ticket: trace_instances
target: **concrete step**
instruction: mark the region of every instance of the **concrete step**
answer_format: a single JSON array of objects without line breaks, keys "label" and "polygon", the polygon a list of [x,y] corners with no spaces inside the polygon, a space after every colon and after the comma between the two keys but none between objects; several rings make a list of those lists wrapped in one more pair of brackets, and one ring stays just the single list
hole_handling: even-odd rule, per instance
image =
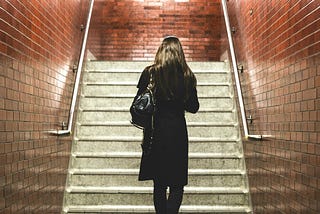
[{"label": "concrete step", "polygon": [[[155,211],[153,206],[149,205],[136,205],[138,206],[130,205],[83,205],[79,206],[69,206],[64,209],[64,213],[119,213],[124,214],[141,213],[139,214],[146,213],[154,213]],[[250,207],[246,206],[221,206],[215,205],[217,206],[197,205],[199,206],[191,205],[182,205],[178,213],[185,214],[197,213],[224,214],[243,214],[250,213],[251,211]]]},{"label": "concrete step", "polygon": [[[75,169],[69,170],[70,178],[70,182],[74,186],[116,186],[126,186],[130,183],[130,186],[152,186],[154,182],[150,181],[143,181],[145,182],[138,181],[138,177],[139,169],[92,169]],[[216,170],[218,169],[189,169],[188,178],[188,186],[201,187],[243,187],[245,186],[243,178],[244,171],[236,169]]]},{"label": "concrete step", "polygon": [[[108,71],[118,72],[119,71],[128,71],[132,72],[135,71],[142,72],[144,68],[148,66],[153,64],[153,62],[149,61],[134,61],[136,62],[128,61],[90,61],[92,62],[86,64],[86,70],[89,71],[103,72]],[[197,72],[201,71],[202,72],[219,72],[223,71],[225,72],[229,71],[228,65],[224,62],[188,62],[188,65],[192,71],[196,73]]]},{"label": "concrete step", "polygon": [[[94,152],[98,151],[119,152],[141,152],[141,146],[140,148],[141,141],[134,141],[136,140],[128,141],[124,141],[115,139],[105,140],[79,140],[79,139],[74,142],[75,150],[73,151],[80,152]],[[189,141],[189,152],[195,152],[206,153],[204,152],[212,153],[216,152],[217,153],[240,153],[240,142],[236,141],[225,142],[213,141],[209,142]]]},{"label": "concrete step", "polygon": [[[116,108],[120,106],[122,107],[126,107],[129,109],[135,95],[133,94],[126,94],[128,95],[124,95],[96,96],[82,96],[80,102],[80,108],[82,109],[93,108],[93,107],[98,108]],[[218,97],[211,96],[213,97],[204,96],[204,97],[199,96],[200,109],[216,108],[220,109],[222,108],[229,109],[234,107],[232,97],[228,96]]]},{"label": "concrete step", "polygon": [[[96,152],[92,153],[72,153],[73,158],[71,159],[73,167],[81,169],[83,168],[94,169],[104,169],[115,168],[130,169],[134,168],[138,169],[140,164],[141,152],[136,153],[132,152],[125,153],[125,152],[114,153],[108,152]],[[237,154],[228,154],[202,153],[189,153],[189,168],[215,169],[237,169],[242,167],[241,155]]]},{"label": "concrete step", "polygon": [[[99,83],[93,83],[95,84],[89,83],[85,83],[81,92],[85,96],[104,96],[113,95],[132,94],[136,94],[137,92],[136,82],[113,82],[107,83],[101,82]],[[197,86],[198,96],[219,96],[219,97],[227,95],[231,96],[231,92],[230,85],[227,83],[199,83]]]},{"label": "concrete step", "polygon": [[[120,136],[89,136],[91,137],[85,136],[80,137],[78,136],[77,135],[76,140],[87,141],[113,141],[120,142],[118,141],[129,142],[134,142],[132,141],[139,142],[137,141],[142,142],[142,136],[137,137],[137,136],[122,135]],[[231,142],[236,142],[240,140],[239,138],[237,139],[231,138],[227,138],[207,137],[197,137],[189,136],[189,143],[197,142],[198,143],[218,142],[226,143]]]},{"label": "concrete step", "polygon": [[[86,71],[84,74],[83,78],[83,82],[88,83],[101,83],[99,82],[107,83],[119,81],[128,82],[133,82],[137,84],[142,71],[143,70],[111,70],[105,69],[107,70],[95,71]],[[217,83],[229,83],[230,81],[229,73],[225,71],[206,70],[195,70],[194,72],[198,83],[208,83],[212,82],[209,80],[212,80]]]},{"label": "concrete step", "polygon": [[[103,205],[107,204],[118,205],[128,204],[133,205],[152,205],[153,203],[152,195],[153,187],[133,187],[129,186],[115,187],[86,187],[70,186],[65,190],[69,193],[67,196],[69,204],[76,205]],[[218,205],[229,205],[234,206],[246,204],[248,203],[248,195],[247,197],[248,190],[244,188],[232,187],[227,188],[223,187],[185,187],[184,192],[183,205],[205,205],[209,206]]]},{"label": "concrete step", "polygon": [[[125,107],[97,109],[93,107],[94,108],[81,109],[79,113],[79,123],[88,122],[101,122],[126,121],[130,121],[131,117],[129,111],[129,107]],[[235,120],[235,111],[231,109],[216,109],[213,108],[209,109],[201,109],[195,114],[186,113],[185,116],[187,122],[220,122],[222,121],[227,122],[231,122]]]},{"label": "concrete step", "polygon": [[[186,113],[185,115],[187,123],[188,122],[201,122],[206,123],[213,122],[223,122],[230,123],[236,121],[236,116],[235,111],[234,109],[230,109],[224,108],[226,109],[209,108],[207,109],[200,107],[199,111],[195,114]],[[200,105],[202,104],[201,102]]]},{"label": "concrete step", "polygon": [[[76,132],[79,137],[86,136],[93,136],[97,135],[102,136],[119,136],[125,133],[130,136],[141,136],[143,132],[135,127],[129,122],[109,122],[99,123],[95,122],[77,125]],[[187,123],[189,136],[198,137],[210,137],[225,138],[229,138],[238,139],[238,129],[237,124],[227,123],[191,123]]]},{"label": "concrete step", "polygon": [[86,64],[86,70],[89,71],[135,71],[140,71],[140,72],[146,67],[152,64],[152,62],[150,61],[134,61],[136,62],[128,61],[90,61],[92,62]]}]

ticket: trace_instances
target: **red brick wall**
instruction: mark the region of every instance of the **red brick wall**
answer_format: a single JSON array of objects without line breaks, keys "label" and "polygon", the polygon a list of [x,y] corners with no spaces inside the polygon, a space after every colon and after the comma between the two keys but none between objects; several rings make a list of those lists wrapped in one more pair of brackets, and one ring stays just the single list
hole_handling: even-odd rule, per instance
[{"label": "red brick wall", "polygon": [[236,1],[229,0],[228,5],[232,26],[236,27],[237,31],[234,35],[235,44],[239,63],[244,65],[245,71],[240,75],[244,92],[246,110],[247,114],[251,114],[255,120],[249,128],[251,134],[264,134],[274,136],[270,140],[254,141],[245,142],[245,150],[254,209],[256,213],[320,213],[320,207],[320,112],[320,2],[309,0],[294,0],[290,1],[284,0],[262,1],[258,0]]},{"label": "red brick wall", "polygon": [[0,7],[0,151],[0,213],[60,213],[71,144],[70,138],[61,138],[49,135],[46,131],[58,129],[62,121],[67,121],[74,77],[71,67],[77,61],[79,54],[79,43],[82,36],[80,29],[88,2],[87,0],[50,1],[42,0],[38,1],[34,0],[23,1],[9,0],[1,0]]},{"label": "red brick wall", "polygon": [[220,23],[221,19],[220,4],[220,0],[191,0],[186,2],[172,1],[147,0],[141,1],[123,0],[121,1],[115,0],[96,0],[93,15],[93,24],[90,30],[89,48],[96,60],[153,60],[158,47],[165,35],[175,35],[180,38],[188,61],[208,61],[219,60],[220,54]]}]

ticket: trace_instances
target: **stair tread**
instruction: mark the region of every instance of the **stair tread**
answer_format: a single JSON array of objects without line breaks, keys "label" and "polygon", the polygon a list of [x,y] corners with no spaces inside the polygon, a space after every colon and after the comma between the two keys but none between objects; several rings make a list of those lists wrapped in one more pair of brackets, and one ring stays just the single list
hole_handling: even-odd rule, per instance
[{"label": "stair tread", "polygon": [[[90,136],[88,137],[84,136],[80,136],[82,137],[78,137],[74,140],[89,141],[87,140],[100,141],[120,141],[131,142],[135,142],[139,141],[140,142],[142,141],[142,137],[123,136],[117,136],[119,137],[113,136]],[[233,142],[237,141],[237,142],[241,139],[237,138],[221,138],[203,137],[189,137],[189,142],[218,142],[216,141],[223,142]]]},{"label": "stair tread", "polygon": [[[129,112],[128,107],[89,107],[85,109],[81,108],[79,109],[82,111],[122,111]],[[200,108],[198,112],[232,112],[235,110],[231,108],[230,109],[222,108]],[[188,113],[186,112],[186,114],[190,114]]]},{"label": "stair tread", "polygon": [[[120,73],[127,74],[125,73],[141,74],[142,72],[142,70],[126,69],[117,70],[115,69],[106,69],[102,70],[89,70],[85,71],[89,74],[96,73],[102,74],[107,73]],[[220,70],[194,70],[193,73],[198,74],[224,74],[224,75],[229,73],[229,71],[226,71],[222,69]]]},{"label": "stair tread", "polygon": [[[153,191],[153,187],[139,186],[107,186],[109,187],[103,186],[70,186],[66,188],[66,191],[70,193],[124,193],[122,194],[129,193],[152,193]],[[216,193],[225,194],[243,194],[248,193],[248,192],[247,188],[243,187],[185,187],[184,189],[184,193],[187,194],[192,194],[196,193],[203,194],[218,194]]]},{"label": "stair tread", "polygon": [[[77,123],[78,125],[87,126],[131,126],[133,125],[129,122],[131,121],[88,121],[90,122],[85,122]],[[238,124],[235,122],[187,122],[187,126],[226,126],[235,126]]]},{"label": "stair tread", "polygon": [[[88,98],[120,98],[132,98],[132,100],[135,96],[135,94],[117,94],[101,95],[86,95],[82,94],[81,97]],[[230,95],[217,96],[209,95],[211,96],[205,95],[198,95],[198,98],[215,99],[221,99],[226,98],[230,99],[234,97],[230,94]]]},{"label": "stair tread", "polygon": [[[109,73],[107,72],[114,73],[142,73],[143,69],[147,66],[153,64],[152,62],[148,63],[144,62],[140,63],[139,61],[140,65],[138,66],[135,65],[133,66],[129,64],[126,66],[121,65],[121,67],[114,67],[106,65],[101,68],[86,68],[85,72],[90,73]],[[191,68],[193,72],[193,73],[197,74],[198,73],[224,73],[222,74],[230,73],[230,70],[226,67],[224,62],[210,62],[205,64],[210,65],[210,67],[203,68],[198,68],[192,65],[196,64],[192,62],[187,63]]]},{"label": "stair tread", "polygon": [[[82,168],[80,169],[73,169],[69,170],[69,173],[72,174],[91,175],[89,174],[98,175],[117,174],[134,175],[138,175],[139,171],[139,169],[111,169],[113,168],[107,169],[98,169]],[[245,170],[235,169],[189,169],[188,172],[189,175],[240,175],[245,174]]]},{"label": "stair tread", "polygon": [[[129,81],[123,81],[115,82],[117,81],[101,82],[97,82],[87,81],[82,83],[83,85],[96,86],[131,86],[136,86],[137,84],[137,82]],[[197,86],[229,86],[232,85],[228,82],[199,82],[198,81]]]},{"label": "stair tread", "polygon": [[[139,67],[133,67],[131,66],[129,67],[113,68],[106,66],[105,65],[103,69],[99,68],[86,68],[85,72],[91,73],[94,72],[99,73],[103,72],[120,73],[142,73],[144,67],[152,64],[152,62],[149,63]],[[196,68],[192,68],[192,72],[197,73],[203,73],[201,72],[208,73],[230,73],[230,70],[225,68],[226,67],[221,67],[225,65],[225,63],[223,62],[216,64],[216,62],[215,62],[211,64],[213,65],[217,65],[221,66],[217,68]],[[193,62],[189,62],[188,64],[191,65],[189,64]]]},{"label": "stair tread", "polygon": [[[76,152],[72,153],[72,156],[80,158],[90,157],[95,158],[110,158],[115,157],[126,158],[130,158],[134,157],[138,158],[141,157],[141,152]],[[233,158],[242,158],[242,155],[241,155],[237,153],[189,153],[189,158],[228,158],[226,159]]]},{"label": "stair tread", "polygon": [[[144,212],[154,212],[154,206],[142,205],[78,205],[76,206],[68,206],[64,209],[67,213],[68,211],[75,212],[81,212],[85,211],[90,212],[128,212],[132,213],[139,212],[139,213]],[[182,205],[180,208],[180,212],[185,212],[204,213],[211,212],[209,213],[220,212],[247,212],[247,213],[251,212],[251,210],[249,206],[224,206],[218,205],[214,206],[200,205]]]}]

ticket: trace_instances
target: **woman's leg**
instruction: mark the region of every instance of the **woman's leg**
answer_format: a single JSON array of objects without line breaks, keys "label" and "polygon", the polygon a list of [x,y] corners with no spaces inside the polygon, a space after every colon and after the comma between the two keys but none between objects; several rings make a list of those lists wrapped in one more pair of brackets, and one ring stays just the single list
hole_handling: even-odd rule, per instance
[{"label": "woman's leg", "polygon": [[156,212],[156,214],[167,214],[166,209],[167,211],[167,199],[166,194],[167,186],[155,181],[154,182],[154,186],[153,199]]},{"label": "woman's leg", "polygon": [[169,196],[167,202],[167,214],[178,214],[179,210],[180,207],[182,202],[184,189],[183,188],[185,187],[181,186],[170,186],[170,191]]}]

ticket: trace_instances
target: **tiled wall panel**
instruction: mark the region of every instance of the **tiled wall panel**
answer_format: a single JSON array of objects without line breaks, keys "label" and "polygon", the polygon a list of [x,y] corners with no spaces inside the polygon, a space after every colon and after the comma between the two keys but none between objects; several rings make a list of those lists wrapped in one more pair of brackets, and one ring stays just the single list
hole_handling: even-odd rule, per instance
[{"label": "tiled wall panel", "polygon": [[168,35],[174,35],[179,37],[183,45],[186,57],[188,61],[210,61],[219,60],[220,54],[220,35],[221,31],[220,27],[221,17],[220,0],[192,0],[186,1],[142,0],[138,1],[126,0],[96,0],[93,15],[93,24],[90,31],[89,44],[89,48],[93,56],[92,59],[103,60],[153,60],[156,52],[163,38]]},{"label": "tiled wall panel", "polygon": [[236,29],[236,33],[233,35],[239,64],[244,65],[244,73],[240,75],[243,88],[247,116],[252,115],[254,119],[253,124],[249,124],[250,134],[259,134],[272,135],[272,138],[259,141],[245,141],[245,149],[253,202],[255,213],[320,213],[320,207],[319,197],[320,193],[320,128],[320,30],[320,2],[313,0],[297,0],[287,1],[283,0],[269,1],[252,0],[244,1],[228,0],[228,7],[232,24]]},{"label": "tiled wall panel", "polygon": [[1,0],[0,7],[0,184],[0,213],[60,213],[61,209],[71,142],[69,137],[63,138],[50,135],[46,131],[60,129],[61,122],[67,120],[75,74],[71,71],[73,64],[77,62],[79,54],[79,47],[82,36],[80,25],[84,23],[88,4],[87,0],[50,1],[42,0],[30,0],[26,1],[14,0]]}]

